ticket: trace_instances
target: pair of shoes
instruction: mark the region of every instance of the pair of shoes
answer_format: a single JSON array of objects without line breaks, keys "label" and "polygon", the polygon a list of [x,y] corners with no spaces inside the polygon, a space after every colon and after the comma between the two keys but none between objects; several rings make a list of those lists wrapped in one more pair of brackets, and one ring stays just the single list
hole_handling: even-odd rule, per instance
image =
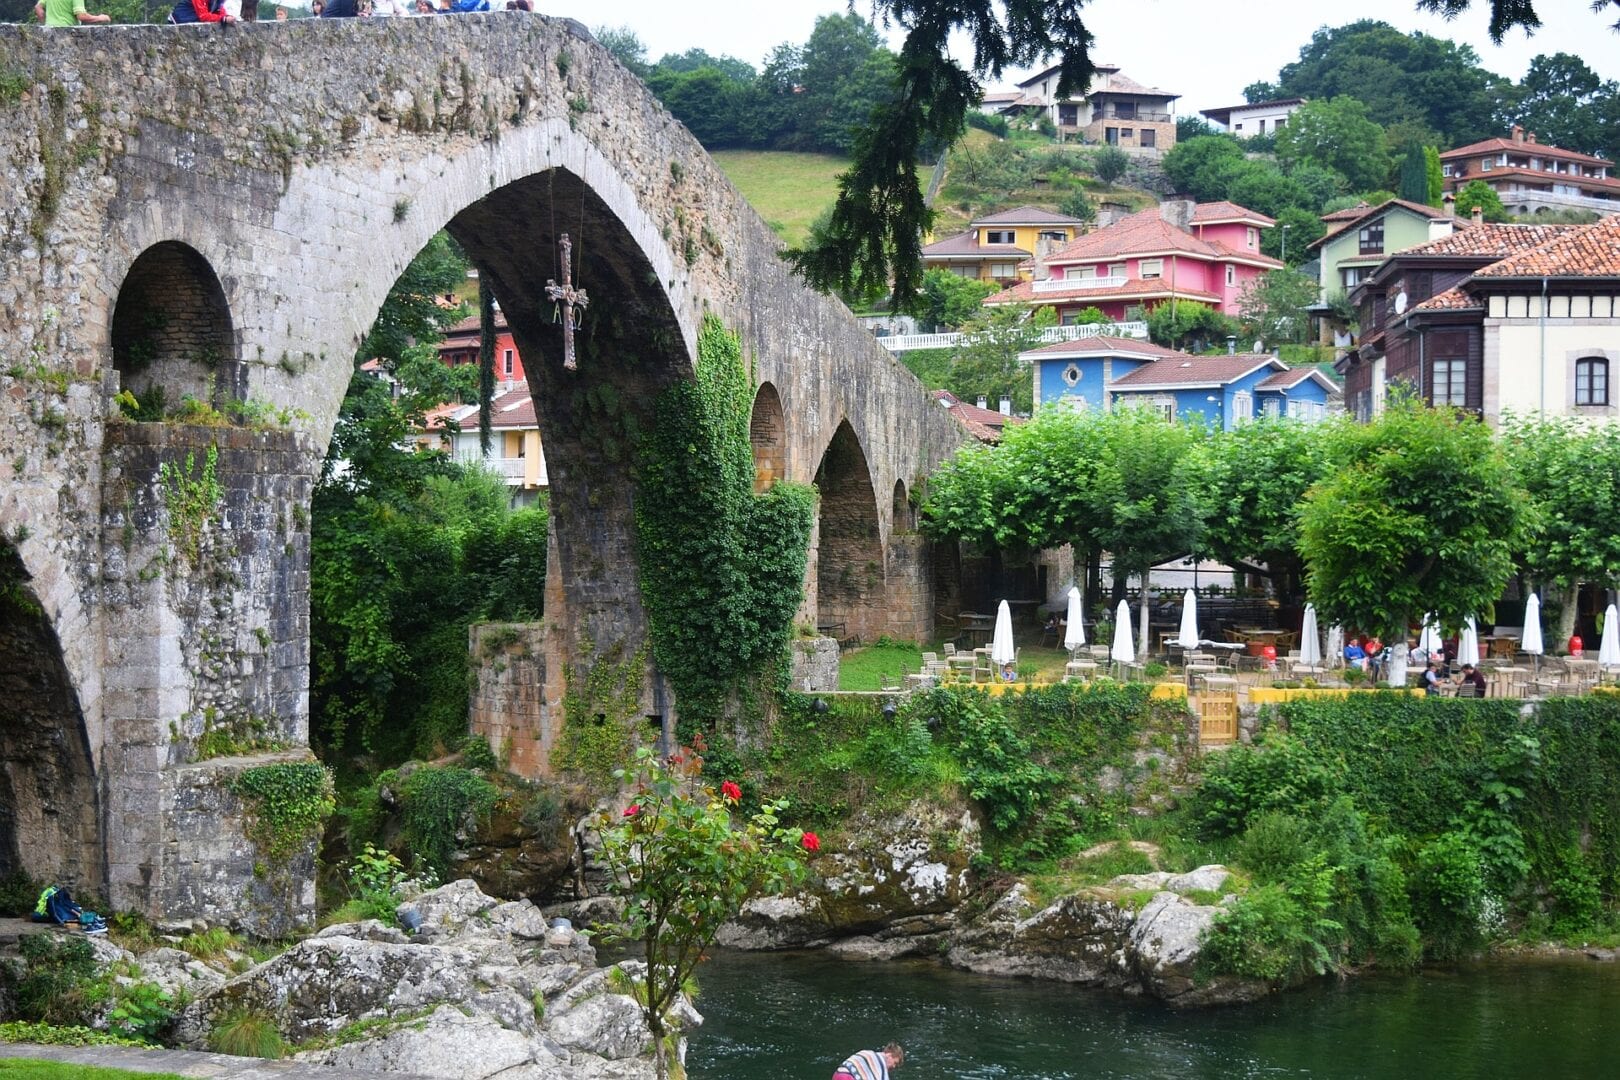
[{"label": "pair of shoes", "polygon": [[108,932],[108,928],[105,918],[97,917],[94,921],[84,927],[84,933],[87,935],[103,935]]}]

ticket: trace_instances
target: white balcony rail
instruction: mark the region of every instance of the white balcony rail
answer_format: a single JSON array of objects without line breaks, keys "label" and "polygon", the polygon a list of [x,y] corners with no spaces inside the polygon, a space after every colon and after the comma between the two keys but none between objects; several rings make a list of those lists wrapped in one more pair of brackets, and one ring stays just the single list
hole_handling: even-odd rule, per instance
[{"label": "white balcony rail", "polygon": [[[1041,344],[1076,340],[1103,335],[1143,339],[1147,338],[1147,325],[1142,320],[1109,324],[1068,325],[1044,328],[1038,337]],[[974,335],[959,333],[935,333],[937,334],[897,335],[877,338],[878,342],[890,352],[904,352],[924,349],[953,348],[971,341]]]},{"label": "white balcony rail", "polygon": [[456,453],[456,460],[462,465],[480,465],[500,476],[509,483],[522,483],[524,479],[527,459],[523,457],[486,457],[475,450]]},{"label": "white balcony rail", "polygon": [[1032,282],[1032,293],[1048,293],[1095,289],[1113,288],[1125,285],[1128,279],[1123,276],[1075,277],[1043,279]]}]

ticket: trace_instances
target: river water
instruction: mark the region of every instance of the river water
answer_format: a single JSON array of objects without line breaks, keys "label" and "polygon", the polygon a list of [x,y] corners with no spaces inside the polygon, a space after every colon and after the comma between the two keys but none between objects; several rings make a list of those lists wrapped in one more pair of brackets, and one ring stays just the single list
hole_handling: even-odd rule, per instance
[{"label": "river water", "polygon": [[1367,977],[1306,989],[1249,1006],[1185,1012],[1055,983],[974,976],[927,962],[860,963],[817,954],[718,954],[701,968],[699,1007],[707,1021],[691,1041],[688,1060],[690,1080],[827,1080],[845,1054],[895,1039],[907,1047],[908,1061],[895,1080],[1092,1080],[1119,1077],[1189,1080],[1265,1077],[1376,1078],[1533,1078],[1537,1080],[1620,1080],[1620,964],[1574,959],[1492,962],[1453,972]]}]

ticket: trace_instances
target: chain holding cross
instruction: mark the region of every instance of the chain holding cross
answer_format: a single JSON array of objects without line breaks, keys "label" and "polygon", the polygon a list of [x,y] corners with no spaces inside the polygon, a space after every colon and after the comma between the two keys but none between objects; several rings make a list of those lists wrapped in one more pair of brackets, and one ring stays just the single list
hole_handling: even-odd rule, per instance
[{"label": "chain holding cross", "polygon": [[576,370],[575,335],[577,312],[582,312],[589,305],[586,290],[573,288],[571,272],[572,243],[568,233],[562,233],[559,238],[561,253],[563,283],[559,286],[554,279],[548,279],[545,290],[547,296],[562,305],[563,347],[563,367],[568,370]]}]

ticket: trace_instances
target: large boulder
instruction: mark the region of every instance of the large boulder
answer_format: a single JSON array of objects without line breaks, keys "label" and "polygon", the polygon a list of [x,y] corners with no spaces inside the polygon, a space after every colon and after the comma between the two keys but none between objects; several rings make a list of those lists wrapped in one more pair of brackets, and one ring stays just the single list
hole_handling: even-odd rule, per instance
[{"label": "large boulder", "polygon": [[377,1072],[402,1072],[420,1076],[478,1080],[499,1075],[523,1065],[546,1069],[540,1076],[566,1077],[567,1054],[558,1055],[541,1040],[503,1027],[496,1019],[476,1013],[469,1015],[449,1004],[440,1006],[426,1016],[394,1025],[380,1026],[373,1037],[333,1047],[296,1054],[297,1060],[314,1064]]},{"label": "large boulder", "polygon": [[834,836],[823,837],[823,850],[812,862],[812,877],[800,891],[789,896],[759,898],[746,903],[738,916],[723,928],[717,942],[734,948],[769,949],[818,945],[856,935],[891,943],[878,951],[891,956],[915,950],[900,939],[931,937],[955,924],[955,913],[969,897],[970,861],[981,847],[978,819],[967,808],[917,801],[896,814],[856,816]]}]

